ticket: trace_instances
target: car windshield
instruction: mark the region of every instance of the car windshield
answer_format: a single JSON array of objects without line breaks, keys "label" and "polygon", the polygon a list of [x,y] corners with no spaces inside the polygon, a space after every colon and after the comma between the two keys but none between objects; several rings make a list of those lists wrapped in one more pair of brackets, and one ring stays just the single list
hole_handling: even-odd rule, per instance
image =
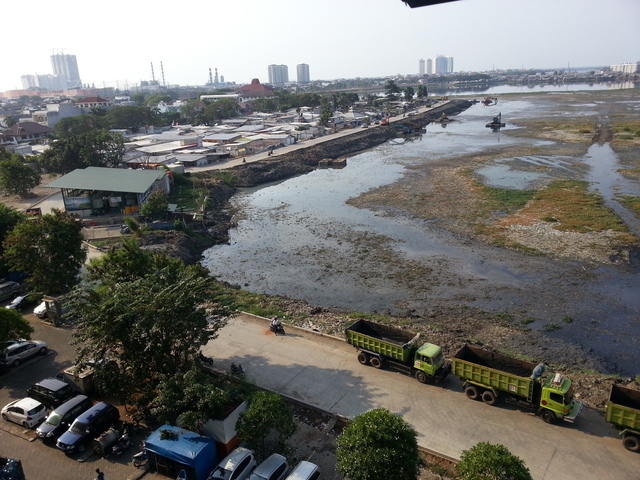
[{"label": "car windshield", "polygon": [[63,416],[55,412],[52,412],[46,420],[45,423],[50,424],[48,425],[56,426],[60,425]]},{"label": "car windshield", "polygon": [[87,428],[87,425],[83,423],[79,422],[74,422],[70,429],[71,432],[81,435],[85,433]]}]

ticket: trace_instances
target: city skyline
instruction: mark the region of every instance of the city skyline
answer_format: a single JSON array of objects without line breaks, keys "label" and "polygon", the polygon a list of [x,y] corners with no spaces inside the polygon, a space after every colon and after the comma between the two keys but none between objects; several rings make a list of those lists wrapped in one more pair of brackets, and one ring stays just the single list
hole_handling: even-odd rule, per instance
[{"label": "city skyline", "polygon": [[[311,81],[345,78],[416,75],[416,59],[432,57],[424,52],[444,52],[455,59],[455,72],[515,69],[554,69],[572,67],[596,67],[640,61],[640,31],[637,27],[640,5],[637,0],[609,0],[604,9],[601,0],[465,0],[411,10],[400,0],[336,1],[300,3],[294,0],[275,0],[269,3],[247,0],[246,5],[255,14],[241,23],[218,21],[214,38],[201,16],[180,12],[178,23],[170,12],[120,0],[114,0],[108,11],[101,14],[99,29],[86,18],[86,4],[73,0],[66,1],[64,7],[41,0],[34,0],[34,11],[48,19],[49,28],[45,37],[27,35],[23,21],[18,23],[22,8],[14,2],[5,6],[5,39],[20,39],[20,49],[7,51],[0,74],[0,91],[22,89],[21,76],[51,74],[50,57],[54,51],[75,55],[84,85],[130,88],[152,79],[150,64],[156,65],[156,80],[161,61],[167,85],[205,85],[209,79],[209,69],[217,68],[227,81],[247,85],[254,77],[267,84],[269,57],[291,67],[306,63],[312,67]],[[356,18],[358,26],[346,30],[334,29],[337,11],[341,18]],[[216,4],[216,18],[234,19],[233,4]],[[210,3],[195,0],[193,12],[206,12]]]}]

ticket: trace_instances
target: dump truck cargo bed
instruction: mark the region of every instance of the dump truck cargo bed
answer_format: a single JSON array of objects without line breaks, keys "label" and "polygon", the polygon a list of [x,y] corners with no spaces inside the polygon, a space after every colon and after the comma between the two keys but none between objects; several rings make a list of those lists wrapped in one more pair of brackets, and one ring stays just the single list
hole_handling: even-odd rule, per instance
[{"label": "dump truck cargo bed", "polygon": [[348,343],[361,349],[377,353],[402,362],[408,361],[415,350],[419,336],[398,328],[378,324],[364,320],[359,320],[347,328],[345,332]]},{"label": "dump truck cargo bed", "polygon": [[622,429],[631,429],[640,432],[640,391],[634,390],[613,384],[606,410],[606,421]]},{"label": "dump truck cargo bed", "polygon": [[533,382],[530,377],[536,365],[530,362],[509,357],[496,352],[493,352],[466,345],[454,356],[452,363],[452,373],[467,381],[477,384],[497,389],[523,398],[532,401],[533,393]]}]

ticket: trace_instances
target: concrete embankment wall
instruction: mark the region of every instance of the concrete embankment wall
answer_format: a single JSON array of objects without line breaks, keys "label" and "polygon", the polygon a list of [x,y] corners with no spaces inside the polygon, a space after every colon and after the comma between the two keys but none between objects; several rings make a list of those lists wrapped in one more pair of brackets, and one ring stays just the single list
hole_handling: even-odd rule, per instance
[{"label": "concrete embankment wall", "polygon": [[401,135],[402,131],[393,127],[393,123],[402,124],[417,128],[422,128],[445,113],[449,116],[455,115],[465,110],[472,104],[468,101],[456,99],[422,113],[397,120],[388,126],[377,126],[366,129],[362,129],[358,132],[287,154],[247,164],[240,165],[229,170],[237,179],[236,187],[252,187],[262,184],[285,179],[309,172],[315,169],[321,160],[329,158],[335,158],[356,153],[377,146]]}]

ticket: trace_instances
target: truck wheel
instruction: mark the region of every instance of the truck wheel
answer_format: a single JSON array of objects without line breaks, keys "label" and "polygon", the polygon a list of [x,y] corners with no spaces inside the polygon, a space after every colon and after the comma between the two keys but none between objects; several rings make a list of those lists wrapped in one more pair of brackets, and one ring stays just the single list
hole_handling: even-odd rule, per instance
[{"label": "truck wheel", "polygon": [[482,392],[482,399],[485,404],[492,406],[496,404],[497,402],[497,397],[494,393],[493,391],[489,390]]},{"label": "truck wheel", "polygon": [[556,422],[556,415],[552,412],[548,410],[543,410],[541,414],[540,414],[543,421],[548,424],[555,424]]},{"label": "truck wheel", "polygon": [[480,396],[478,390],[475,386],[471,385],[470,385],[466,387],[464,391],[467,397],[472,400],[478,400]]},{"label": "truck wheel", "polygon": [[360,352],[357,357],[359,363],[363,365],[367,365],[369,362],[369,357],[366,353],[362,352]]},{"label": "truck wheel", "polygon": [[377,369],[381,369],[383,367],[383,363],[381,359],[377,357],[371,357],[370,362],[371,366],[372,366]]},{"label": "truck wheel", "polygon": [[623,438],[623,446],[628,450],[634,452],[640,452],[640,438],[637,437],[632,435],[629,435]]},{"label": "truck wheel", "polygon": [[415,372],[415,377],[419,382],[424,384],[425,383],[428,381],[428,377],[425,372],[419,370]]}]

